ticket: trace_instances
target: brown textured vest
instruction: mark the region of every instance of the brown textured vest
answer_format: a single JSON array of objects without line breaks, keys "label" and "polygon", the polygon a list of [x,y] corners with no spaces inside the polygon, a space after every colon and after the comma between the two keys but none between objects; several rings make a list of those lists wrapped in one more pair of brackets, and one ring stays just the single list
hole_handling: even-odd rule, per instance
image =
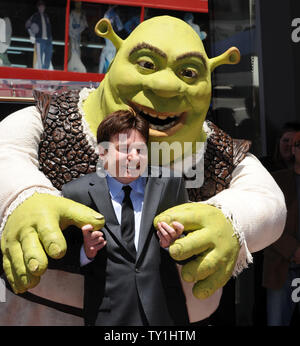
[{"label": "brown textured vest", "polygon": [[[54,187],[61,190],[62,185],[78,177],[95,171],[98,157],[94,149],[89,143],[83,131],[82,118],[78,110],[79,90],[71,90],[73,91],[57,92],[51,94],[35,91],[34,95],[37,107],[41,115],[44,129],[39,146],[39,157],[40,169],[51,181]],[[245,140],[234,140],[227,134],[212,123],[207,120],[207,124],[212,131],[211,135],[207,138],[207,145],[204,158],[204,184],[199,188],[194,188],[188,189],[189,197],[191,201],[203,201],[213,196],[228,187],[232,178],[232,173],[234,169],[244,158],[250,147],[251,143]]]}]

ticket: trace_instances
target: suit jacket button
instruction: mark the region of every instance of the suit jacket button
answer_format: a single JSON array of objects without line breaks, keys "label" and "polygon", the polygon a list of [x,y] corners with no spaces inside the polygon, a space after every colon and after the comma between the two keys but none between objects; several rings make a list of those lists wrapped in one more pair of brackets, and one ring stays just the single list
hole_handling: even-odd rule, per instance
[{"label": "suit jacket button", "polygon": [[135,272],[138,273],[141,271],[137,268],[135,268]]}]

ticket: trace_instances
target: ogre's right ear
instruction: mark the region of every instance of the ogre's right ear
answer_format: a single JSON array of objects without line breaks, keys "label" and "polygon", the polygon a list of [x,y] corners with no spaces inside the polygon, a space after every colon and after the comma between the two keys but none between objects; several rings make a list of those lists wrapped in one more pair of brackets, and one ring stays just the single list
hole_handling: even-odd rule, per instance
[{"label": "ogre's right ear", "polygon": [[103,19],[99,20],[95,26],[95,32],[98,36],[109,39],[112,42],[116,49],[117,50],[120,48],[123,42],[123,41],[115,32],[112,26],[110,21],[106,18],[101,18]]},{"label": "ogre's right ear", "polygon": [[240,52],[237,47],[232,47],[227,50],[227,51],[220,55],[216,57],[209,59],[209,63],[211,72],[217,67],[224,64],[235,64],[239,63],[240,59]]}]

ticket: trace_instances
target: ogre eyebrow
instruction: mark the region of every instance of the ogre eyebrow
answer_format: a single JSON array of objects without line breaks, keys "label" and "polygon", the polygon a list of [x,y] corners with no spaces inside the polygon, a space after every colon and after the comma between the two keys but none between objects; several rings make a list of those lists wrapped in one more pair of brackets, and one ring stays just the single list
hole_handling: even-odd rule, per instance
[{"label": "ogre eyebrow", "polygon": [[133,54],[133,53],[142,49],[148,49],[156,53],[162,57],[165,58],[167,58],[167,54],[160,49],[152,45],[145,42],[143,42],[138,44],[130,51],[129,56]]},{"label": "ogre eyebrow", "polygon": [[199,52],[188,52],[186,53],[185,53],[181,55],[179,55],[176,59],[176,61],[184,59],[189,57],[193,57],[200,58],[205,68],[207,67],[206,61],[203,55]]}]

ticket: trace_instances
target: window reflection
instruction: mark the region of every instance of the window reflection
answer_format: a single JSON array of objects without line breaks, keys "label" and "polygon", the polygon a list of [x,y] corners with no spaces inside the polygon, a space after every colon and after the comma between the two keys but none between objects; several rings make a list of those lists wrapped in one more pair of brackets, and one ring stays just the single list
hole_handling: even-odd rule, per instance
[{"label": "window reflection", "polygon": [[[47,70],[64,70],[65,44],[65,21],[67,0],[29,0],[22,2],[15,0],[1,0],[0,5],[0,66],[31,68]],[[77,72],[106,73],[110,63],[115,55],[115,49],[109,40],[97,36],[94,32],[94,28],[99,19],[104,17],[109,18],[115,31],[124,40],[140,22],[141,12],[141,7],[125,6],[84,1],[70,1],[69,32],[68,61],[67,65],[68,71]],[[166,14],[181,18],[191,25],[200,36],[207,48],[209,42],[208,35],[208,17],[207,13],[190,12],[145,8],[145,19],[155,16]]]},{"label": "window reflection", "polygon": [[213,20],[210,21],[211,43],[211,56],[216,56],[221,54],[232,46],[238,47],[241,53],[241,60],[239,64],[235,65],[224,65],[217,68],[214,72],[212,77],[213,91],[212,106],[210,115],[212,120],[220,127],[227,131],[232,137],[248,139],[252,141],[252,150],[256,155],[260,155],[262,151],[262,139],[260,126],[261,118],[259,112],[259,94],[258,90],[259,82],[258,67],[255,0],[240,1],[224,0],[212,0],[210,3],[210,10]]},{"label": "window reflection", "polygon": [[60,1],[56,0],[52,1],[43,1],[29,0],[25,1],[9,0],[1,0],[0,5],[0,65],[5,66],[29,68],[37,68],[63,70],[64,52],[65,14],[66,1]]},{"label": "window reflection", "polygon": [[[22,2],[15,0],[1,0],[0,5],[0,66],[5,66],[51,70],[64,70],[65,42],[65,21],[67,0],[29,0]],[[112,5],[93,2],[70,1],[68,61],[68,71],[79,72],[105,73],[115,54],[114,46],[109,41],[98,37],[94,32],[94,27],[100,18],[105,17],[110,19],[117,34],[125,39],[140,22],[141,8],[139,7]]]},{"label": "window reflection", "polygon": [[82,2],[75,2],[73,6],[74,6],[70,13],[69,22],[69,51],[68,70],[70,71],[86,73],[87,71],[86,67],[83,63],[81,59],[81,36],[84,31],[88,28],[87,18],[85,12],[82,8]]},{"label": "window reflection", "polygon": [[110,20],[115,31],[121,38],[125,39],[135,27],[139,24],[141,8],[139,7],[112,5],[84,2],[71,2],[69,32],[69,52],[68,71],[106,73],[110,63],[114,57],[116,52],[115,48],[111,42],[107,39],[98,37],[94,32],[94,28],[99,19],[104,17]]},{"label": "window reflection", "polygon": [[11,22],[9,17],[2,17],[4,18],[0,18],[0,66],[9,66],[11,65],[10,61],[8,57],[7,51],[10,45],[12,32]]},{"label": "window reflection", "polygon": [[25,23],[25,27],[29,35],[30,41],[34,46],[33,67],[37,69],[47,69],[45,70],[53,69],[52,60],[53,49],[52,42],[52,33],[51,22],[46,10],[46,1],[40,0],[36,3],[37,11],[33,14],[30,17]]}]

